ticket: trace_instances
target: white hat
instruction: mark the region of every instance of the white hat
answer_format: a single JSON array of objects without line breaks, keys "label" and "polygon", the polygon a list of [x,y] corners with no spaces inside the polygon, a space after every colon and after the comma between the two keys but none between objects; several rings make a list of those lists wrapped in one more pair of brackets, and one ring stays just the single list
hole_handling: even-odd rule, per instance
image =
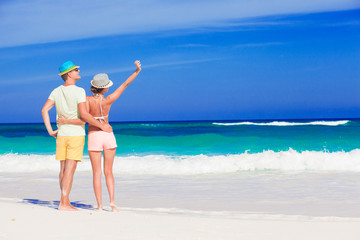
[{"label": "white hat", "polygon": [[91,82],[91,84],[93,87],[100,88],[107,88],[113,85],[113,83],[110,79],[109,81],[108,75],[104,73],[99,73],[101,74],[96,74]]}]

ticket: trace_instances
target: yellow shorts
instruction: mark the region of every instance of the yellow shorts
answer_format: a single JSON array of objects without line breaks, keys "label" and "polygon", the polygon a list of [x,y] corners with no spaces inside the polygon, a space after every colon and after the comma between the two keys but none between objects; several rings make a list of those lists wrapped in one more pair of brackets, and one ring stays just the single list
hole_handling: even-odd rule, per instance
[{"label": "yellow shorts", "polygon": [[56,143],[56,160],[64,160],[68,159],[72,160],[81,161],[83,156],[83,152],[85,140],[85,136],[57,136]]}]

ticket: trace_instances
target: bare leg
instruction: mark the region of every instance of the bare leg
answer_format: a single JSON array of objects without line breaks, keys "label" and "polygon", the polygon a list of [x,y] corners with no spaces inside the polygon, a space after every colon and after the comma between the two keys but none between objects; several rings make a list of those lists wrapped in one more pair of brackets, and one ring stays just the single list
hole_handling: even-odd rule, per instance
[{"label": "bare leg", "polygon": [[77,161],[68,159],[64,161],[64,169],[61,182],[60,181],[61,193],[61,198],[58,210],[72,211],[77,209],[72,206],[69,199],[69,195],[72,187],[73,180],[73,176],[75,172],[77,164]]},{"label": "bare leg", "polygon": [[64,175],[65,165],[65,161],[60,161],[60,168],[59,179],[60,189],[62,192],[62,180]]},{"label": "bare leg", "polygon": [[93,173],[93,182],[94,192],[96,197],[97,205],[98,205],[97,208],[98,210],[102,210],[102,200],[101,173],[101,151],[89,151],[89,156],[91,161]]},{"label": "bare leg", "polygon": [[106,179],[106,184],[108,189],[110,200],[110,205],[113,211],[119,211],[118,207],[115,205],[114,198],[114,191],[115,183],[113,173],[113,164],[116,151],[116,148],[112,148],[114,149],[110,149],[104,150],[104,172]]}]

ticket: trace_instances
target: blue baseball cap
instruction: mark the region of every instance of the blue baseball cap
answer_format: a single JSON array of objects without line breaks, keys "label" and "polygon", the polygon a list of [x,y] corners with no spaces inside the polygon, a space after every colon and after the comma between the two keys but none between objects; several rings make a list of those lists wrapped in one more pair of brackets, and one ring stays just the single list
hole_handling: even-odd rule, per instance
[{"label": "blue baseball cap", "polygon": [[60,72],[59,74],[60,76],[65,74],[76,68],[80,68],[80,66],[76,66],[72,61],[68,61],[64,63],[59,67],[59,72]]}]

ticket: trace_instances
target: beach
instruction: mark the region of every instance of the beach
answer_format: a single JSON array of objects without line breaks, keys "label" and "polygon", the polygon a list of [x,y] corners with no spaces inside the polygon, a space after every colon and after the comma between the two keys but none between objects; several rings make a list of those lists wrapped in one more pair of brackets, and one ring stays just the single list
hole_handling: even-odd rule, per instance
[{"label": "beach", "polygon": [[90,210],[83,210],[76,212],[60,212],[50,208],[33,205],[0,201],[1,221],[0,239],[111,239],[215,239],[315,239],[359,239],[360,233],[360,219],[338,218],[320,218],[285,216],[277,215],[273,216],[267,215],[230,215],[198,213],[175,212],[144,210],[128,210],[122,209],[119,213],[109,212],[98,212]]},{"label": "beach", "polygon": [[104,211],[100,212],[95,211],[96,203],[92,187],[91,164],[86,151],[82,162],[77,165],[70,201],[80,210],[76,212],[60,212],[56,210],[60,195],[58,179],[59,163],[55,160],[53,139],[49,137],[41,125],[0,125],[0,213],[0,239],[99,239],[209,239],[360,239],[360,151],[357,147],[360,134],[358,120],[322,121],[202,122],[151,123],[120,123],[112,125],[119,147],[114,164],[115,198],[121,212],[111,212],[104,177],[102,186]]},{"label": "beach", "polygon": [[[71,197],[72,203],[81,211],[73,212],[60,212],[56,210],[58,204],[59,190],[56,176],[44,173],[30,174],[7,173],[1,175],[0,222],[0,239],[99,239],[214,239],[350,239],[360,239],[360,218],[358,200],[360,186],[358,181],[349,186],[349,180],[359,178],[360,174],[328,174],[327,180],[314,174],[307,174],[308,182],[298,183],[305,175],[288,175],[284,184],[285,176],[274,177],[270,175],[264,176],[234,176],[229,180],[230,176],[146,176],[130,176],[116,177],[116,198],[121,212],[111,212],[105,185],[103,184],[104,212],[94,211],[96,204],[91,185],[91,173],[77,172],[75,176]],[[289,186],[295,183],[299,186],[297,192]]]}]

